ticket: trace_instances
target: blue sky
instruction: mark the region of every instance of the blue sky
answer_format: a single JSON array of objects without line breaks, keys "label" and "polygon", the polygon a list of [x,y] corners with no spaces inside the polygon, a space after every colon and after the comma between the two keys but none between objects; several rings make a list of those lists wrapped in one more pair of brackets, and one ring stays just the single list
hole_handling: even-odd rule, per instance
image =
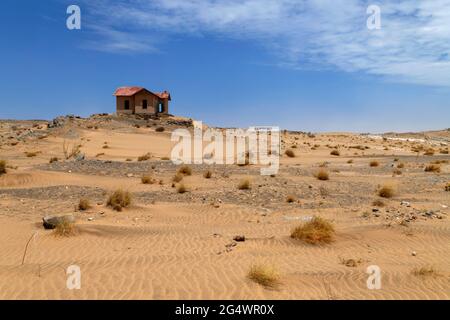
[{"label": "blue sky", "polygon": [[[140,85],[155,91],[169,90],[172,94],[171,113],[190,117],[218,126],[276,125],[293,130],[377,132],[440,129],[450,127],[450,2],[446,0],[422,1],[377,1],[381,9],[382,25],[381,30],[368,30],[366,8],[371,2],[360,0],[240,0],[219,1],[207,0],[71,0],[24,1],[2,0],[0,33],[1,37],[0,118],[49,119],[62,114],[88,115],[101,112],[113,112],[115,104],[112,94],[116,87],[127,85]],[[82,29],[69,31],[66,27],[66,10],[69,4],[79,4],[82,14]]]}]

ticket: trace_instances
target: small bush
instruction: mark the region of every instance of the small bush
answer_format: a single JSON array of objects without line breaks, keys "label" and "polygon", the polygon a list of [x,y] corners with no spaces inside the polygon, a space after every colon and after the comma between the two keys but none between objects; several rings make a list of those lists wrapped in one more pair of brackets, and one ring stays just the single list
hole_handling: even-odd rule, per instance
[{"label": "small bush", "polygon": [[91,205],[89,200],[85,198],[81,198],[83,199],[80,199],[78,206],[78,210],[83,211],[85,211],[91,208]]},{"label": "small bush", "polygon": [[165,128],[163,127],[158,127],[154,130],[157,132],[164,132],[165,130]]},{"label": "small bush", "polygon": [[440,165],[432,164],[429,165],[425,167],[425,172],[433,172],[437,173],[441,172],[441,169]]},{"label": "small bush", "polygon": [[379,166],[379,162],[377,161],[371,161],[370,163],[370,167],[378,167]]},{"label": "small bush", "polygon": [[391,198],[394,196],[395,192],[393,187],[388,185],[384,185],[378,190],[378,194],[380,197],[387,198]]},{"label": "small bush", "polygon": [[6,161],[2,160],[0,160],[0,175],[5,174],[6,174]]},{"label": "small bush", "polygon": [[250,269],[247,276],[251,280],[265,287],[271,288],[275,288],[280,284],[279,275],[277,271],[272,267],[267,266],[263,265],[253,265]]},{"label": "small bush", "polygon": [[324,181],[329,180],[329,175],[327,171],[323,169],[320,169],[315,175],[315,177],[319,180],[320,180]]},{"label": "small bush", "polygon": [[77,229],[75,223],[67,221],[64,221],[64,222],[57,224],[56,227],[53,232],[57,236],[64,237],[68,237],[76,235],[77,231]]},{"label": "small bush", "polygon": [[140,162],[149,160],[151,158],[151,154],[149,153],[147,153],[138,157],[138,161]]},{"label": "small bush", "polygon": [[182,194],[187,192],[188,191],[185,185],[183,184],[179,184],[176,189],[178,193]]},{"label": "small bush", "polygon": [[393,172],[394,177],[396,175],[402,175],[402,171],[398,169],[394,169]]},{"label": "small bush", "polygon": [[238,189],[241,190],[247,190],[251,189],[251,185],[250,180],[246,179],[243,179],[238,185]]},{"label": "small bush", "polygon": [[56,162],[60,161],[59,160],[57,157],[54,157],[50,158],[49,162],[50,164]]},{"label": "small bush", "polygon": [[142,184],[153,184],[157,182],[150,174],[145,174],[147,175],[143,175],[141,179]]},{"label": "small bush", "polygon": [[349,164],[353,164],[354,162],[355,161],[351,159],[346,162]]},{"label": "small bush", "polygon": [[398,169],[401,169],[405,167],[405,164],[403,163],[399,163],[397,166]]},{"label": "small bush", "polygon": [[181,167],[180,167],[177,172],[179,174],[181,174],[187,176],[191,176],[192,174],[192,170],[189,166],[185,165]]},{"label": "small bush", "polygon": [[330,152],[330,155],[336,156],[340,156],[340,154],[339,150],[335,150],[337,149],[333,150]]},{"label": "small bush", "polygon": [[448,185],[445,186],[445,191],[450,192],[450,182],[446,184]]},{"label": "small bush", "polygon": [[212,176],[212,172],[209,170],[208,170],[204,172],[203,177],[207,179],[210,179]]},{"label": "small bush", "polygon": [[120,189],[118,189],[108,197],[107,205],[111,207],[115,210],[118,211],[122,211],[122,209],[127,207],[131,204],[132,198],[131,194],[127,191],[124,191]]},{"label": "small bush", "polygon": [[289,149],[285,151],[285,153],[288,157],[293,158],[296,156],[293,150]]},{"label": "small bush", "polygon": [[335,232],[334,227],[331,222],[319,217],[313,217],[312,220],[304,223],[294,229],[291,234],[291,238],[303,241],[307,243],[313,244],[324,243],[329,243],[333,241],[333,237]]},{"label": "small bush", "polygon": [[424,155],[429,156],[433,156],[435,153],[434,149],[430,149],[432,148],[428,149],[424,152]]}]

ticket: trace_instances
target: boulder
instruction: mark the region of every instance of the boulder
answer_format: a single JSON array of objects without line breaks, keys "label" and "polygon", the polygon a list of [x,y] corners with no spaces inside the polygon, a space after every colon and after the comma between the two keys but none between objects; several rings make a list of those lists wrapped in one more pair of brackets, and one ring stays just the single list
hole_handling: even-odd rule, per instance
[{"label": "boulder", "polygon": [[72,215],[65,215],[63,216],[45,216],[43,219],[43,225],[45,229],[55,229],[59,224],[66,223],[74,223],[76,218]]}]

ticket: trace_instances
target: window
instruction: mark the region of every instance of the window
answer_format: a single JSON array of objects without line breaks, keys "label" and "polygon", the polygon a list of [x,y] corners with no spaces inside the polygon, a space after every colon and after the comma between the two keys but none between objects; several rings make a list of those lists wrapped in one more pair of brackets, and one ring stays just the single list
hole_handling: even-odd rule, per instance
[{"label": "window", "polygon": [[125,110],[129,110],[130,108],[129,100],[125,100],[124,103],[124,108]]},{"label": "window", "polygon": [[143,100],[142,103],[142,107],[143,109],[147,109],[147,100]]}]

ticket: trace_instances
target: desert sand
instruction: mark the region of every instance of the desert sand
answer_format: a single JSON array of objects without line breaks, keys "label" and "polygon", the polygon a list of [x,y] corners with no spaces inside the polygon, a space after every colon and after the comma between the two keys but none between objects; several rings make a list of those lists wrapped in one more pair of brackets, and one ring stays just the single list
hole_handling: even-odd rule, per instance
[{"label": "desert sand", "polygon": [[[445,189],[450,180],[449,149],[450,131],[372,136],[348,133],[309,134],[298,132],[284,132],[282,150],[292,149],[296,157],[281,156],[280,172],[274,176],[260,176],[259,166],[224,166],[190,165],[193,174],[182,179],[189,192],[179,194],[171,181],[179,167],[166,160],[172,148],[171,131],[179,127],[189,128],[190,119],[172,118],[149,120],[100,115],[84,119],[66,117],[49,126],[47,121],[0,121],[0,160],[6,160],[6,173],[0,176],[0,299],[450,299],[450,192]],[[331,221],[336,231],[332,243],[309,244],[290,237],[292,229],[315,215]],[[71,214],[76,217],[76,235],[64,237],[42,227],[43,216]],[[272,266],[279,274],[279,285],[268,288],[252,281],[246,276],[254,264]],[[108,196],[119,188],[132,193],[132,204],[119,212],[106,205]],[[71,264],[81,267],[81,290],[68,290],[66,270]],[[380,266],[382,287],[378,290],[368,290],[366,268],[372,265]],[[80,145],[81,157],[64,160],[63,143],[69,148]],[[381,198],[376,191],[386,183],[395,192],[391,198]],[[77,207],[81,198],[89,199],[92,207],[82,212]],[[249,179],[251,186],[250,190],[239,190],[237,186],[242,179]],[[314,174],[321,169],[329,173],[329,180],[318,180]],[[158,183],[143,184],[140,177],[149,173]],[[147,161],[136,161],[147,152],[151,155]],[[424,171],[432,162],[440,169]],[[245,236],[245,241],[233,241],[237,235]],[[203,175],[208,169],[213,176],[207,180]],[[165,127],[164,133],[154,130],[160,126]],[[336,149],[340,151],[338,156],[329,154]],[[55,156],[59,161],[48,162]],[[369,165],[377,160],[378,166]]]}]

